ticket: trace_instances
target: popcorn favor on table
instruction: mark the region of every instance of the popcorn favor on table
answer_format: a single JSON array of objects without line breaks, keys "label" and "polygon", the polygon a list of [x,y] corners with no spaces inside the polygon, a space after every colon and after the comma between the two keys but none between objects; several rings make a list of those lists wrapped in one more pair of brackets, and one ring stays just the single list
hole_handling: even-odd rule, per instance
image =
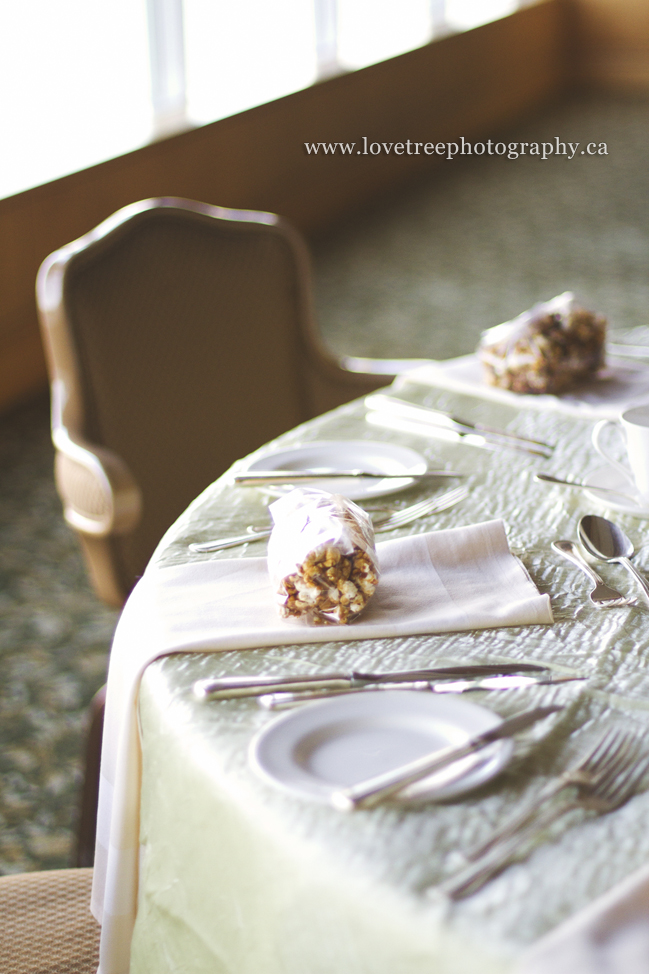
[{"label": "popcorn favor on table", "polygon": [[537,394],[563,392],[595,373],[605,365],[606,319],[577,305],[572,292],[565,292],[550,301],[538,304],[514,319],[485,331],[477,350],[484,369],[485,380],[488,384],[520,393]]},{"label": "popcorn favor on table", "polygon": [[372,521],[368,514],[347,498],[313,489],[297,488],[269,506],[274,523],[268,550],[268,565],[281,613],[285,617],[302,617],[315,624],[348,624],[363,611],[378,585],[379,574]]}]

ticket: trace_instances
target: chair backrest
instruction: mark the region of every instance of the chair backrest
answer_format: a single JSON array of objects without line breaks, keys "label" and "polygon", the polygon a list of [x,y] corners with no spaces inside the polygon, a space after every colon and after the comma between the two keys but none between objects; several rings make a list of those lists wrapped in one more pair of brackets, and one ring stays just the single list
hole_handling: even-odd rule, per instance
[{"label": "chair backrest", "polygon": [[[122,599],[142,572],[162,534],[196,495],[240,457],[320,411],[310,386],[320,351],[313,336],[308,258],[300,236],[274,214],[229,211],[186,200],[156,199],[126,207],[85,236],[49,256],[39,271],[37,295],[52,384],[54,440],[107,449],[124,463],[139,490],[142,514],[117,531],[104,532],[102,558],[111,560]],[[61,448],[58,475],[82,482],[89,472]],[[85,483],[88,508],[102,507],[97,488]],[[363,389],[338,391],[330,404],[348,401]],[[92,527],[85,540],[97,547],[100,531]],[[78,529],[84,518],[70,509],[68,520]],[[335,362],[324,362],[325,382],[336,370]]]}]

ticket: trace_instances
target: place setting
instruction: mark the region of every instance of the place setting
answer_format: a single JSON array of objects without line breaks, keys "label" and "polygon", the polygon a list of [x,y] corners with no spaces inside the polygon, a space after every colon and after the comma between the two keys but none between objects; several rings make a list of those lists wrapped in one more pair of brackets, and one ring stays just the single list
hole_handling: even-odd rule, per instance
[{"label": "place setting", "polygon": [[[249,744],[249,764],[267,783],[300,797],[345,810],[368,806],[388,798],[402,802],[444,800],[466,794],[497,775],[508,762],[513,750],[513,735],[563,708],[555,704],[519,713],[512,724],[504,724],[496,712],[463,697],[469,693],[526,690],[537,686],[550,687],[587,679],[583,675],[562,674],[538,663],[514,662],[435,665],[412,670],[372,672],[359,671],[198,680],[192,690],[200,702],[254,699],[266,711],[290,711],[264,725]],[[389,794],[342,797],[342,792],[378,775],[390,777]],[[435,764],[429,771],[422,763],[422,756]]]},{"label": "place setting", "polygon": [[[538,705],[503,719],[493,709],[471,703],[459,695],[472,690],[511,690],[586,680],[583,675],[562,675],[541,664],[515,663],[448,665],[413,671],[325,673],[203,679],[194,683],[193,694],[204,703],[219,700],[223,706],[238,700],[256,698],[261,706],[272,709],[290,699],[295,708],[261,727],[248,745],[250,769],[265,783],[297,799],[321,804],[343,813],[372,809],[384,803],[403,808],[460,801],[498,777],[507,767],[515,753],[529,754],[555,729],[570,699]],[[636,732],[613,727],[587,739],[591,742],[540,790],[538,797],[512,812],[481,844],[457,853],[464,863],[441,882],[420,891],[428,897],[461,900],[478,892],[512,863],[531,854],[539,841],[551,841],[548,831],[553,823],[578,811],[586,815],[604,815],[616,810],[644,788],[649,768],[649,752]],[[524,733],[538,724],[540,729],[532,739]]]},{"label": "place setting", "polygon": [[[414,486],[426,487],[427,492],[443,488],[448,481],[465,479],[466,474],[438,464],[430,465],[422,453],[409,447],[387,441],[357,440],[324,440],[285,449],[273,449],[237,466],[228,476],[230,484],[239,489],[258,489],[269,501],[301,486],[341,495],[363,504],[385,496],[396,495]],[[391,420],[398,422],[394,430],[403,431],[399,423],[408,422],[449,442],[478,447],[494,452],[514,451],[545,459],[552,456],[554,445],[503,429],[489,426],[382,394],[376,394],[365,399],[366,421],[389,429]],[[460,484],[406,507],[381,508],[372,513],[376,531],[388,531],[455,506],[468,496],[468,486]],[[189,542],[188,547],[192,553],[208,553],[249,544],[269,538],[273,528],[251,523],[243,533],[221,538]]]},{"label": "place setting", "polygon": [[[464,480],[464,474],[441,466],[430,467],[425,457],[413,449],[389,442],[361,440],[339,440],[335,441],[320,441],[284,450],[273,450],[236,469],[231,475],[232,485],[238,489],[250,488],[260,491],[269,501],[282,496],[299,486],[341,495],[363,504],[385,496],[396,495],[416,485],[425,486],[428,496],[422,500],[408,505],[383,506],[373,512],[374,529],[378,531],[389,531],[461,503],[469,495],[468,487],[461,483],[437,493],[430,493],[448,486],[448,482]],[[211,540],[189,542],[188,549],[194,553],[206,553],[240,546],[269,538],[273,527],[250,524],[244,533]]]},{"label": "place setting", "polygon": [[417,451],[396,443],[364,440],[339,440],[335,441],[318,441],[289,449],[274,450],[250,462],[231,476],[234,485],[260,487],[271,495],[278,496],[297,485],[307,483],[311,486],[342,494],[356,501],[397,493],[417,482],[456,477],[461,475],[445,469],[429,470],[426,459]]},{"label": "place setting", "polygon": [[[201,680],[194,684],[193,693],[202,703],[219,702],[224,706],[252,697],[269,711],[288,710],[263,727],[249,746],[251,768],[269,783],[303,798],[326,803],[339,810],[365,808],[391,798],[404,801],[445,800],[466,794],[498,774],[512,756],[512,736],[564,709],[555,703],[520,712],[504,722],[493,710],[467,701],[462,695],[478,691],[507,691],[556,686],[586,679],[582,674],[556,672],[533,661],[463,664],[374,672],[364,670]],[[548,597],[540,595],[521,563],[511,554],[502,522],[473,525],[375,545],[370,516],[347,498],[298,487],[271,504],[274,527],[269,543],[267,567],[279,615],[300,624],[299,632],[306,640],[378,637],[397,631],[436,632],[442,627],[470,629],[553,621]],[[395,543],[402,549],[394,562],[385,557]]]},{"label": "place setting", "polygon": [[609,337],[606,317],[585,308],[570,290],[547,301],[540,302],[508,321],[485,330],[474,353],[442,361],[434,361],[405,372],[394,382],[395,395],[402,395],[414,387],[442,389],[510,406],[592,419],[614,419],[629,406],[649,400],[649,347],[645,344],[646,332],[622,332]]}]

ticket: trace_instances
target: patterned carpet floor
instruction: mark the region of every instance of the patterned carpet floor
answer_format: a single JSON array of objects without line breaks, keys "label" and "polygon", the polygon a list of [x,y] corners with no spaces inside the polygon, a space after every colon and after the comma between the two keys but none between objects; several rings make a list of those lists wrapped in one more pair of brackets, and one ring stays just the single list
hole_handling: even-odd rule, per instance
[{"label": "patterned carpet floor", "polygon": [[[607,143],[608,155],[538,158],[485,157],[446,163],[431,176],[409,186],[313,243],[316,301],[322,334],[333,351],[355,355],[444,358],[473,350],[482,329],[513,316],[535,302],[573,288],[588,306],[607,314],[614,328],[649,324],[649,192],[646,159],[649,100],[591,96],[573,100],[519,126],[506,140]],[[0,874],[69,865],[72,854],[87,703],[104,680],[109,646],[117,615],[97,601],[88,583],[77,543],[64,523],[54,487],[47,401],[43,398],[0,419]]]},{"label": "patterned carpet floor", "polygon": [[85,714],[90,698],[105,680],[107,654],[117,613],[101,605],[90,588],[76,540],[61,517],[61,506],[53,483],[53,450],[49,435],[49,403],[42,399],[0,420],[0,691],[0,874],[43,868],[58,868],[70,864],[81,772]]},{"label": "patterned carpet floor", "polygon": [[[590,96],[574,99],[532,119],[504,137],[504,141],[581,143],[572,159],[556,154],[543,161],[537,156],[486,156],[442,161],[434,174],[354,218],[314,244],[317,304],[321,328],[334,351],[354,355],[446,358],[472,351],[483,329],[507,320],[537,302],[572,289],[587,305],[607,315],[612,328],[646,324],[649,317],[649,184],[647,160],[649,121],[649,101]],[[607,143],[608,155],[587,155],[587,143]]]}]

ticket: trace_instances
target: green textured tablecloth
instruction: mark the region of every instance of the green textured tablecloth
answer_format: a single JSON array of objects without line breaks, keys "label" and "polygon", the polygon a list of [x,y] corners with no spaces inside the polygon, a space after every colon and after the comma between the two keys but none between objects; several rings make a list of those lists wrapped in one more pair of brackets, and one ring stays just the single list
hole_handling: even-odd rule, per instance
[{"label": "green textured tablecloth", "polygon": [[[474,523],[497,517],[505,519],[511,544],[541,591],[551,594],[555,625],[393,639],[165,657],[149,666],[142,681],[140,703],[143,761],[139,905],[132,951],[132,974],[408,974],[510,971],[527,946],[649,860],[649,794],[640,794],[614,814],[592,819],[577,813],[554,828],[553,837],[474,896],[454,904],[422,893],[461,864],[460,852],[488,835],[493,825],[534,795],[611,724],[645,733],[649,724],[649,611],[647,606],[601,610],[587,602],[588,581],[550,549],[551,540],[575,537],[578,518],[588,511],[607,513],[580,493],[534,482],[535,470],[580,476],[601,463],[590,444],[591,422],[552,412],[521,409],[410,384],[401,395],[557,444],[551,461],[511,451],[492,452],[374,429],[365,425],[363,403],[353,403],[290,432],[275,443],[287,446],[323,439],[378,439],[405,444],[466,474],[471,497],[453,509],[402,529],[401,534]],[[504,659],[543,661],[566,673],[588,673],[589,682],[517,691],[472,694],[470,698],[506,716],[533,704],[557,701],[568,705],[553,729],[534,749],[522,748],[509,768],[489,785],[459,801],[407,808],[385,807],[348,815],[280,793],[257,779],[247,764],[247,746],[254,732],[273,717],[250,700],[198,703],[189,692],[194,679],[225,674],[308,672],[366,664],[387,669],[428,665],[435,661],[491,661]],[[209,555],[190,555],[187,542],[228,535],[267,520],[266,503],[258,489],[235,489],[218,480],[196,501],[165,536],[150,567],[184,563],[191,559],[257,556],[260,544]],[[609,511],[635,541],[637,567],[649,571],[649,552],[642,549],[649,523]],[[634,585],[621,567],[605,565],[603,573],[615,587],[626,590]],[[403,507],[427,493],[417,485],[392,499]]]}]

